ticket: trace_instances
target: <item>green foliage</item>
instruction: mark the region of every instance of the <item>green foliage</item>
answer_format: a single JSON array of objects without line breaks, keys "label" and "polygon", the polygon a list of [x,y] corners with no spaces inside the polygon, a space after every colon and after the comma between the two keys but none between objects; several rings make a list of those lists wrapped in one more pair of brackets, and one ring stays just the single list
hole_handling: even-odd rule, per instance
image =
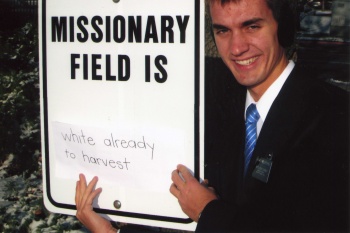
[{"label": "green foliage", "polygon": [[15,161],[12,172],[19,173],[25,170],[34,168],[33,154],[40,149],[40,128],[39,111],[40,113],[39,100],[38,57],[38,38],[37,27],[28,23],[23,27],[11,32],[0,32],[0,127],[0,161],[5,159],[6,156],[11,153],[15,155]]}]

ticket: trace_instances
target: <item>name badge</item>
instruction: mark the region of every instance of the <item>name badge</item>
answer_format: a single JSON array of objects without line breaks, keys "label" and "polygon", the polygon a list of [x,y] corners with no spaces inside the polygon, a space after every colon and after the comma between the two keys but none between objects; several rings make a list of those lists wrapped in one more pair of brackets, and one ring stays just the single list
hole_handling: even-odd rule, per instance
[{"label": "name badge", "polygon": [[252,174],[253,177],[265,183],[268,183],[269,178],[273,162],[272,159],[272,154],[270,154],[266,157],[268,158],[259,158],[257,159],[255,168]]}]

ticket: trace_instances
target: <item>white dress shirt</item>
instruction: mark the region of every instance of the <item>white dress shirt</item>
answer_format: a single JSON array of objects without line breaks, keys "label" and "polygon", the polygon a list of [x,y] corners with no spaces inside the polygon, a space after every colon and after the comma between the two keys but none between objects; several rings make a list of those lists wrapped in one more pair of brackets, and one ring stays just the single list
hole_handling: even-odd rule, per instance
[{"label": "white dress shirt", "polygon": [[279,93],[281,89],[295,65],[295,64],[291,59],[288,64],[284,70],[281,74],[272,84],[265,92],[261,97],[258,102],[255,102],[247,89],[247,95],[246,100],[245,109],[246,111],[248,107],[251,103],[255,103],[260,116],[260,117],[257,123],[257,136],[259,136],[262,127],[270,108],[275,99]]}]

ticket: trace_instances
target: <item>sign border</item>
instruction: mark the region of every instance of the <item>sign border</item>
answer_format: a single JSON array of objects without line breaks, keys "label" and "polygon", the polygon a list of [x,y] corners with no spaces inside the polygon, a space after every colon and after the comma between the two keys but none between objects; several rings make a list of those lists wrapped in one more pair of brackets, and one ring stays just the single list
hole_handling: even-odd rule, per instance
[{"label": "sign border", "polygon": [[[43,118],[43,132],[45,144],[45,165],[46,187],[47,197],[51,204],[56,207],[65,209],[76,210],[76,206],[74,205],[59,203],[55,201],[51,195],[50,173],[49,168],[50,167],[49,154],[48,106],[47,83],[47,46],[46,15],[46,0],[41,0],[42,13],[41,17],[42,23],[42,65],[42,73],[43,91],[42,89],[43,97]],[[194,42],[195,54],[194,58],[195,62],[194,79],[195,84],[194,87],[194,133],[194,176],[199,180],[200,168],[200,94],[200,55],[200,31],[201,33],[200,24],[200,16],[201,0],[195,0],[195,10],[194,15],[195,19]],[[126,212],[106,209],[94,208],[97,213],[103,214],[114,215],[124,217],[128,217],[168,222],[186,224],[192,223],[194,221],[189,218],[181,218],[162,216],[146,214]]]}]

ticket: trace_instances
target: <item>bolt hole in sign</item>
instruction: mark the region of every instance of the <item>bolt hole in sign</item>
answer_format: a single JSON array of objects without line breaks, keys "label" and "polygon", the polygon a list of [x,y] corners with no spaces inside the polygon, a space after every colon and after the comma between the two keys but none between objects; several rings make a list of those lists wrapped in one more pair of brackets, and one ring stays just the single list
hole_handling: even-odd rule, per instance
[{"label": "bolt hole in sign", "polygon": [[94,175],[99,177],[98,187],[102,187],[103,191],[93,204],[97,212],[114,221],[186,230],[195,230],[195,223],[183,213],[175,197],[170,194],[171,173],[179,163],[186,165],[198,179],[203,176],[203,120],[203,104],[204,12],[204,1],[190,0],[73,0],[41,0],[39,5],[40,37],[40,48],[41,60],[40,65],[43,168],[44,204],[52,212],[75,215],[75,186],[80,173],[84,173],[89,181]]}]

